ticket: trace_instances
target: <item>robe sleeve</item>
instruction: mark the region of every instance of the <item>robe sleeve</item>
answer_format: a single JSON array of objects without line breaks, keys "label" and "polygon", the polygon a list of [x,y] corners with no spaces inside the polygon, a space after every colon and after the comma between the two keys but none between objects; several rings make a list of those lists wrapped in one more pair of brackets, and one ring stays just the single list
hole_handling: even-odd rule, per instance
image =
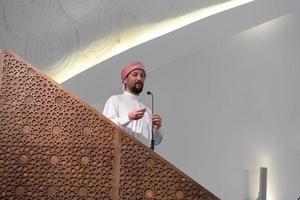
[{"label": "robe sleeve", "polygon": [[153,132],[154,145],[156,145],[160,144],[163,138],[163,131],[160,129],[154,129]]},{"label": "robe sleeve", "polygon": [[130,122],[130,118],[129,120],[128,115],[122,116],[120,118],[118,108],[119,108],[118,101],[114,96],[111,96],[107,101],[104,107],[102,114],[111,120],[115,123],[120,126],[125,126]]}]

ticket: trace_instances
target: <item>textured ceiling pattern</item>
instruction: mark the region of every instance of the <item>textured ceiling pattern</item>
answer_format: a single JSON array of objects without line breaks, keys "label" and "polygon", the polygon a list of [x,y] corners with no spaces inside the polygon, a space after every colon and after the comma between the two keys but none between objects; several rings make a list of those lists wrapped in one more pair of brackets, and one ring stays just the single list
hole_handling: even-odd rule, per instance
[{"label": "textured ceiling pattern", "polygon": [[[199,1],[193,0],[184,1],[178,0],[167,0],[161,1],[155,0],[150,2],[146,0],[124,0],[120,1],[114,0],[46,0],[42,1],[34,0],[0,0],[0,48],[4,48],[11,49],[23,56],[57,81],[61,82],[86,69],[93,66],[106,59],[121,52],[120,47],[123,51],[139,44],[142,31],[151,32],[152,29],[157,28],[157,23],[203,8],[228,1],[229,0],[203,0]],[[128,40],[132,40],[129,46]]]}]

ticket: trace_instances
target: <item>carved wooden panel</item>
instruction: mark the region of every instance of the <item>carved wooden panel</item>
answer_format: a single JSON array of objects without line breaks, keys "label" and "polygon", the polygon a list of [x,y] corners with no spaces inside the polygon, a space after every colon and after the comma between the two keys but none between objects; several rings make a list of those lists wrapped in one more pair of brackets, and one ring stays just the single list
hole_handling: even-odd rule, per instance
[{"label": "carved wooden panel", "polygon": [[138,199],[155,199],[172,200],[176,199],[195,200],[212,200],[218,199],[208,191],[178,170],[165,160],[137,143],[134,142],[131,138],[124,134],[122,138],[121,172],[120,177],[120,199],[125,199],[129,200]]},{"label": "carved wooden panel", "polygon": [[4,50],[0,52],[0,157],[0,199],[125,199],[181,199],[214,200],[218,198],[178,170],[166,161],[123,131],[92,108],[68,92],[63,88],[39,72],[36,68],[9,51]]}]

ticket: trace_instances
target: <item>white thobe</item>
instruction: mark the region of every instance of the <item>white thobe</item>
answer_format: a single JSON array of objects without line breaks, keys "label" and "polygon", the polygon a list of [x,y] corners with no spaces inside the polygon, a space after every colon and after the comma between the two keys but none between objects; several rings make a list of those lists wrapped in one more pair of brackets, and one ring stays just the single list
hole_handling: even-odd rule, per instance
[{"label": "white thobe", "polygon": [[[150,146],[151,142],[152,122],[152,115],[151,110],[140,101],[139,96],[130,93],[125,90],[123,94],[111,96],[107,101],[104,107],[103,111],[103,115],[105,116],[121,127],[127,132],[133,136],[144,144]],[[144,115],[141,119],[137,120],[130,120],[128,117],[128,113],[139,108],[146,108]],[[154,129],[153,132],[154,144],[157,145],[161,142],[162,136],[159,131],[159,129]]]}]

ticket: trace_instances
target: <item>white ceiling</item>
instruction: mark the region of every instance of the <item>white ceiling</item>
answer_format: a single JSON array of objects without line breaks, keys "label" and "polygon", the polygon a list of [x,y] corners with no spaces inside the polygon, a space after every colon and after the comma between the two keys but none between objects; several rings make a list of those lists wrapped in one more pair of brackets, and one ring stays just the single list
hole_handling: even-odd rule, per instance
[{"label": "white ceiling", "polygon": [[[112,94],[119,91],[121,82],[119,76],[120,70],[124,64],[133,60],[139,60],[143,62],[147,68],[148,72],[160,69],[165,66],[169,66],[170,64],[175,62],[202,49],[215,42],[226,39],[259,25],[291,13],[299,12],[300,8],[300,1],[296,0],[258,0],[209,17],[196,22],[165,35],[132,48],[97,65],[77,75],[63,83],[66,87],[70,89],[76,94],[91,104],[98,102],[105,102],[106,98]],[[293,17],[294,23],[299,23],[298,17]],[[290,28],[293,29],[292,25]]]},{"label": "white ceiling", "polygon": [[[130,39],[139,37],[137,33],[146,32],[150,33],[155,29],[162,28],[157,26],[160,22],[190,13],[196,10],[226,2],[226,0],[166,0],[162,1],[132,0],[45,0],[41,1],[33,0],[0,0],[0,48],[11,49],[35,65],[47,74],[59,82],[65,81],[63,84],[90,103],[100,99],[96,92],[100,85],[116,83],[119,77],[115,75],[125,63],[134,60],[141,60],[146,65],[149,72],[162,67],[196,51],[215,41],[224,39],[255,26],[299,10],[299,0],[257,0],[249,3],[211,16],[146,42],[136,41],[128,43]],[[118,88],[118,83],[106,90],[111,91]],[[109,92],[102,89],[104,96]],[[126,47],[118,51],[120,46]],[[134,28],[134,32],[127,31]]]},{"label": "white ceiling", "polygon": [[184,1],[178,0],[156,0],[152,1],[142,0],[47,0],[40,1],[36,0],[0,0],[0,48],[6,48],[11,49],[35,65],[57,81],[62,82],[87,69],[121,52],[162,34],[154,32],[163,30],[167,25],[158,25],[162,22],[166,22],[170,25],[168,20],[191,13],[197,10],[232,1],[240,2],[249,0],[188,0]]}]

